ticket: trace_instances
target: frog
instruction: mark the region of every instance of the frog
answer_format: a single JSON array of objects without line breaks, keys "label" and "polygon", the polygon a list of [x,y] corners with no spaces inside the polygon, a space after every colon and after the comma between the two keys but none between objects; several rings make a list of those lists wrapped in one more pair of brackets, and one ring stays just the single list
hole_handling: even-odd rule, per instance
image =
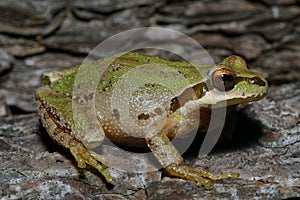
[{"label": "frog", "polygon": [[[205,132],[208,126],[211,109],[225,108],[263,99],[267,94],[268,84],[263,75],[248,69],[246,62],[242,57],[235,55],[229,56],[218,64],[208,65],[197,64],[184,61],[173,61],[154,56],[144,55],[137,52],[127,52],[113,58],[111,62],[104,70],[90,99],[94,100],[94,110],[86,109],[85,114],[94,113],[89,119],[101,124],[95,128],[85,132],[83,127],[80,133],[75,127],[74,111],[71,106],[77,101],[89,101],[89,98],[81,98],[74,95],[75,85],[75,80],[83,66],[77,66],[70,68],[47,72],[43,76],[43,85],[36,92],[36,100],[41,121],[52,140],[70,151],[76,161],[79,168],[85,168],[89,166],[96,169],[105,179],[109,183],[114,184],[115,178],[109,173],[109,167],[105,160],[105,155],[98,154],[92,149],[102,144],[105,138],[118,145],[132,148],[145,147],[149,149],[164,169],[168,176],[193,181],[200,187],[207,189],[212,189],[216,180],[231,178],[239,178],[239,173],[233,172],[225,172],[220,175],[215,175],[207,170],[188,166],[179,152],[173,144],[172,139],[178,135],[185,137],[191,132],[200,129]],[[103,59],[88,64],[95,70],[103,68]],[[120,109],[127,103],[129,110],[127,114]],[[85,118],[76,117],[77,122]],[[127,80],[123,84],[122,79]]]}]

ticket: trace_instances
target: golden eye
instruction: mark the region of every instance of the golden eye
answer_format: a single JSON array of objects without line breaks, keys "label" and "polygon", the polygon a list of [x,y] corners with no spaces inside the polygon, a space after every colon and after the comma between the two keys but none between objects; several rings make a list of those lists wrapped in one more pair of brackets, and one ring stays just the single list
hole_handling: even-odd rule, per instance
[{"label": "golden eye", "polygon": [[230,69],[226,68],[219,68],[221,69],[217,69],[212,75],[212,80],[214,87],[220,91],[228,91],[233,89],[235,85],[235,75]]}]

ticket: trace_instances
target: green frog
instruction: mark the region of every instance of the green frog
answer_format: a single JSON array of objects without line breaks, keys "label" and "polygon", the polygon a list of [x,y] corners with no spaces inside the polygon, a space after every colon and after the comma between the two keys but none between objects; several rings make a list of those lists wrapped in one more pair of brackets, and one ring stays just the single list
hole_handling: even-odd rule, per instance
[{"label": "green frog", "polygon": [[[105,137],[114,143],[123,146],[128,146],[133,148],[145,146],[151,150],[168,175],[188,180],[193,180],[199,186],[209,189],[213,189],[213,181],[226,178],[238,178],[240,174],[232,172],[226,172],[218,176],[200,168],[193,168],[186,165],[181,155],[171,142],[174,137],[187,135],[191,132],[200,129],[207,130],[211,115],[211,109],[226,108],[242,103],[260,100],[267,95],[268,83],[261,74],[250,71],[247,67],[245,60],[235,55],[225,58],[220,64],[208,66],[181,61],[171,61],[157,57],[144,55],[134,52],[128,52],[116,57],[103,69],[103,62],[107,58],[81,66],[44,73],[43,78],[44,85],[36,91],[36,100],[41,121],[51,138],[60,145],[70,150],[80,168],[86,168],[87,164],[98,170],[105,178],[107,182],[113,183],[114,179],[108,171],[108,167],[105,161],[105,155],[100,155],[92,150],[103,142]],[[80,71],[86,65],[95,71],[90,74],[98,75],[97,70],[103,70],[92,93],[80,97],[74,91],[90,80],[82,80],[76,83],[76,78]],[[83,111],[74,110],[74,103],[88,105],[89,101],[93,103],[93,109],[85,107]]]}]

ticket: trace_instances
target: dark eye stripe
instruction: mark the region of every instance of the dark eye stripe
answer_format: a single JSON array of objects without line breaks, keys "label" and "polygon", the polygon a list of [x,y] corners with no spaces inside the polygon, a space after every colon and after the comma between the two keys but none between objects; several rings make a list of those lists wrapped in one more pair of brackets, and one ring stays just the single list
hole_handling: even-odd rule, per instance
[{"label": "dark eye stripe", "polygon": [[250,77],[252,78],[246,77],[236,77],[236,79],[235,84],[239,83],[237,82],[245,81],[252,85],[266,86],[266,83],[258,77]]},{"label": "dark eye stripe", "polygon": [[207,84],[205,82],[194,85],[192,88],[188,88],[182,93],[178,96],[174,98],[171,100],[170,109],[171,112],[175,112],[178,108],[182,107],[186,103],[191,100],[199,99],[204,96],[208,90]]},{"label": "dark eye stripe", "polygon": [[255,84],[261,86],[266,86],[266,83],[264,81],[257,77],[252,77],[254,78],[247,78],[248,83],[253,84]]}]

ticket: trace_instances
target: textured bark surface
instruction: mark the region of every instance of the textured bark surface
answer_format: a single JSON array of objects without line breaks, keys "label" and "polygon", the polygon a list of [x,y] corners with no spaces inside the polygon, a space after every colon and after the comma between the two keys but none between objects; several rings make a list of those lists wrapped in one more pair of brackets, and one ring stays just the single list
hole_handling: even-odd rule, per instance
[{"label": "textured bark surface", "polygon": [[[123,0],[109,1],[59,0],[47,1],[25,0],[0,0],[0,167],[1,187],[0,196],[6,199],[33,199],[37,198],[52,199],[169,199],[208,199],[215,198],[230,199],[234,198],[247,199],[283,199],[291,197],[300,197],[300,78],[300,8],[297,0],[271,0],[249,1],[244,0],[214,1],[159,1],[151,0],[131,1]],[[111,169],[118,182],[114,187],[105,183],[99,174],[92,170],[79,170],[69,152],[54,144],[40,125],[34,99],[34,92],[41,84],[41,75],[46,71],[68,67],[80,64],[88,53],[103,40],[122,31],[145,26],[157,26],[175,29],[197,40],[209,53],[217,63],[230,54],[238,54],[245,58],[250,68],[263,73],[270,83],[270,90],[266,99],[245,106],[238,112],[238,124],[231,142],[223,142],[217,145],[213,152],[206,157],[191,157],[186,160],[191,165],[206,168],[217,174],[226,171],[236,171],[241,173],[241,179],[218,181],[214,190],[208,191],[198,187],[193,182],[165,177],[161,170],[142,174],[131,174]],[[150,40],[160,35],[148,35]],[[194,53],[192,48],[189,53]]]}]

